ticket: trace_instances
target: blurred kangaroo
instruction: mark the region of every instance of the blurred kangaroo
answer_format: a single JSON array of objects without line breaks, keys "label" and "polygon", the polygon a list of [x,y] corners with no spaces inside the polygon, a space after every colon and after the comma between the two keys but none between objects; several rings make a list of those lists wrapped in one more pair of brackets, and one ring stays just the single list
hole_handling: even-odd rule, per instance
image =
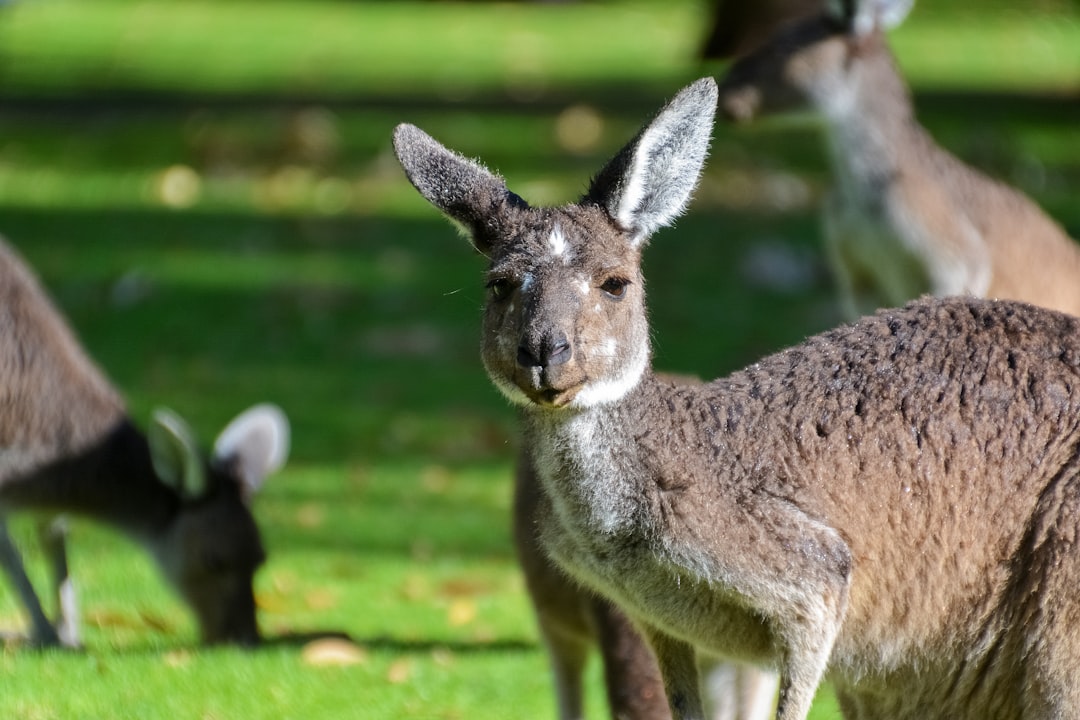
[{"label": "blurred kangaroo", "polygon": [[[25,263],[10,246],[0,240],[0,425],[0,561],[32,621],[31,641],[37,644],[75,646],[80,643],[77,606],[68,570],[63,523],[49,521],[70,512],[117,528],[148,550],[167,579],[197,616],[203,642],[253,644],[259,639],[252,579],[266,555],[248,502],[267,476],[281,467],[288,453],[289,427],[284,414],[273,405],[256,405],[232,421],[219,436],[209,459],[199,453],[193,434],[181,418],[168,410],[157,410],[145,436],[132,422],[120,397],[84,351]],[[52,564],[58,613],[56,623],[49,620],[27,576],[21,557],[7,529],[7,516],[28,511],[43,517],[43,542]]]},{"label": "blurred kangaroo", "polygon": [[720,87],[720,107],[727,116],[740,122],[771,113],[810,109],[823,120],[836,185],[823,210],[827,257],[838,282],[844,312],[851,319],[880,307],[893,306],[924,293],[1017,299],[1080,315],[1080,247],[1025,195],[972,169],[937,145],[915,117],[910,94],[885,40],[884,31],[904,21],[913,0],[852,0],[829,3],[823,12],[785,27],[754,52],[734,63]]},{"label": "blurred kangaroo", "polygon": [[580,202],[558,207],[532,207],[489,170],[451,151],[412,125],[397,126],[394,151],[420,195],[464,228],[487,262],[480,356],[491,381],[520,411],[524,441],[543,492],[536,517],[541,546],[561,569],[626,612],[645,634],[659,664],[673,718],[703,719],[696,656],[703,652],[778,669],[778,720],[806,719],[820,681],[830,679],[845,717],[858,719],[1043,720],[1080,717],[1080,552],[1080,318],[1023,303],[962,297],[925,298],[817,336],[722,379],[699,386],[671,384],[653,373],[641,259],[647,242],[686,208],[705,161],[717,99],[717,85],[708,77],[684,89],[597,174]]}]

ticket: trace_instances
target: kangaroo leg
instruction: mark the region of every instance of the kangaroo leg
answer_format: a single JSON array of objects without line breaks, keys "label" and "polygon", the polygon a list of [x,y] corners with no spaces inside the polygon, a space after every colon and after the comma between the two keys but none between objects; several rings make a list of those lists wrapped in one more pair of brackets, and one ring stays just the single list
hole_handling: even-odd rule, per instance
[{"label": "kangaroo leg", "polygon": [[[756,511],[759,517],[769,517],[769,533],[759,537],[759,550],[767,557],[782,557],[784,562],[740,567],[731,575],[733,584],[743,595],[744,601],[768,631],[773,659],[781,674],[776,714],[777,720],[805,720],[826,669],[846,614],[852,562],[850,548],[835,529],[808,514],[798,506],[783,499],[761,495],[757,499]],[[714,641],[722,649],[724,638],[719,635]]]},{"label": "kangaroo leg", "polygon": [[32,623],[31,640],[34,644],[45,645],[59,645],[59,637],[47,617],[28,577],[21,557],[9,533],[6,521],[0,517],[0,561],[29,615]]},{"label": "kangaroo leg", "polygon": [[768,720],[774,717],[779,678],[774,672],[765,671],[752,666],[728,662],[715,661],[704,664],[702,673],[710,708],[711,720]]},{"label": "kangaroo leg", "polygon": [[56,631],[62,645],[75,648],[80,646],[79,617],[76,592],[73,581],[70,576],[66,550],[67,524],[65,517],[59,516],[50,521],[42,524],[39,530],[42,543],[50,563],[53,575],[53,587],[56,594],[57,612]]},{"label": "kangaroo leg", "polygon": [[668,720],[670,716],[663,682],[657,662],[648,645],[626,615],[603,598],[594,598],[592,611],[599,644],[604,663],[605,683],[612,716],[618,720]]},{"label": "kangaroo leg", "polygon": [[[789,587],[790,595],[784,599],[784,606],[766,610],[783,649],[780,659],[780,685],[776,716],[777,720],[804,720],[808,714],[818,687],[823,677],[846,612],[850,580],[851,559],[849,548],[833,529],[805,515],[795,507],[789,507],[790,514],[799,522],[798,538],[802,545],[808,565],[804,577],[805,582],[799,588]],[[775,506],[782,513],[785,507],[780,504]]]},{"label": "kangaroo leg", "polygon": [[646,627],[644,631],[657,660],[664,682],[668,702],[672,717],[676,720],[706,720],[701,695],[695,648],[690,644],[675,638],[653,627]]},{"label": "kangaroo leg", "polygon": [[541,635],[547,648],[552,670],[560,720],[580,720],[583,716],[583,675],[590,644],[583,638],[575,634],[568,633],[553,623],[546,622],[542,614],[538,618]]}]

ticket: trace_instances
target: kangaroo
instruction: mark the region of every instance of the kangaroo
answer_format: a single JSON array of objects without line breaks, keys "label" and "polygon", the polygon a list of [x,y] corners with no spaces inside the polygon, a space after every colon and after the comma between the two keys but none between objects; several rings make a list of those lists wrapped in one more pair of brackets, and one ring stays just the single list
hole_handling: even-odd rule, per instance
[{"label": "kangaroo", "polygon": [[727,117],[741,122],[780,111],[810,110],[823,121],[835,185],[822,213],[827,257],[838,282],[843,312],[851,319],[880,307],[896,305],[924,293],[1018,299],[1080,316],[1080,247],[1025,195],[974,170],[937,145],[915,117],[911,96],[885,40],[884,31],[904,21],[913,0],[851,0],[843,3],[827,3],[824,11],[782,29],[761,47],[733,64],[721,85],[720,106]]},{"label": "kangaroo", "polygon": [[68,572],[63,525],[47,522],[44,534],[57,591],[58,619],[51,623],[27,577],[23,562],[7,529],[6,518],[13,513],[33,512],[49,518],[75,513],[119,529],[148,550],[162,572],[196,614],[203,642],[253,644],[259,640],[252,579],[266,555],[248,503],[268,475],[281,467],[288,453],[289,425],[280,408],[260,404],[241,414],[218,436],[211,458],[203,458],[186,423],[172,411],[157,410],[146,434],[136,428],[119,395],[87,355],[30,270],[13,249],[0,240],[0,409],[0,562],[31,617],[31,641],[37,644],[77,646],[80,642],[75,596]]},{"label": "kangaroo", "polygon": [[[657,663],[647,644],[624,613],[607,600],[586,589],[553,564],[541,546],[536,526],[538,513],[543,504],[543,490],[526,448],[521,449],[516,466],[514,490],[513,525],[515,546],[542,639],[551,660],[559,720],[572,720],[583,717],[583,679],[585,664],[591,649],[597,647],[603,660],[605,688],[611,717],[618,720],[666,720],[671,717]],[[701,663],[710,683],[705,699],[712,702],[710,720],[757,720],[771,717],[777,686],[775,674],[705,658]],[[671,375],[673,381],[698,383],[696,379]]]},{"label": "kangaroo", "polygon": [[685,210],[705,160],[717,101],[717,84],[707,77],[682,90],[599,172],[578,204],[532,208],[495,174],[446,148],[414,126],[401,124],[394,130],[394,149],[411,182],[426,199],[467,230],[472,243],[488,260],[480,357],[493,383],[521,412],[524,439],[543,490],[537,521],[542,546],[560,568],[625,611],[644,633],[658,661],[673,718],[703,718],[695,656],[702,652],[777,669],[780,679],[777,719],[805,719],[820,681],[831,680],[846,718],[1080,718],[1080,628],[1080,555],[1074,548],[1080,520],[1080,319],[1024,303],[963,297],[921,299],[816,336],[727,377],[699,386],[672,385],[653,374],[640,256],[650,236]]},{"label": "kangaroo", "polygon": [[664,720],[670,717],[659,669],[646,643],[634,629],[628,618],[608,601],[583,588],[550,561],[540,544],[536,529],[537,513],[544,503],[540,483],[528,452],[523,448],[517,465],[515,478],[513,524],[515,545],[540,632],[550,658],[559,720],[575,720],[583,717],[583,675],[588,654],[593,647],[599,648],[603,659],[606,691],[611,717],[623,720]]}]

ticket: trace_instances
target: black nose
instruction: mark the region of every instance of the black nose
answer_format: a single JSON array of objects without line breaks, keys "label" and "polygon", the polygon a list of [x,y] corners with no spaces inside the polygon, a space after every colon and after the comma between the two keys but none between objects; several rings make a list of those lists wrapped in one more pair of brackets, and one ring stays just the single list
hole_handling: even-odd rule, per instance
[{"label": "black nose", "polygon": [[542,368],[560,365],[570,360],[572,356],[572,347],[564,334],[561,333],[544,338],[537,347],[530,347],[529,343],[523,342],[519,347],[517,353],[517,361],[520,367],[531,368],[538,367]]}]

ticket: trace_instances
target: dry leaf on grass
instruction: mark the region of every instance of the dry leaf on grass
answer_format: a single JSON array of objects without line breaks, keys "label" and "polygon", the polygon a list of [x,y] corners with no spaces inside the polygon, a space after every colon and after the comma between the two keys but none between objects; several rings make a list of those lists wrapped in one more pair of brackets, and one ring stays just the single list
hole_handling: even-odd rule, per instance
[{"label": "dry leaf on grass", "polygon": [[449,624],[453,627],[460,627],[471,623],[477,617],[477,608],[475,602],[468,598],[459,598],[452,601],[448,608],[447,615]]},{"label": "dry leaf on grass", "polygon": [[311,642],[305,645],[301,653],[301,659],[307,665],[323,667],[328,666],[348,666],[367,663],[368,653],[364,648],[342,638],[323,638]]},{"label": "dry leaf on grass", "polygon": [[176,668],[187,666],[192,661],[192,654],[190,651],[181,649],[168,652],[163,656],[163,661],[166,666]]},{"label": "dry leaf on grass", "polygon": [[387,673],[387,680],[392,684],[401,684],[407,682],[410,678],[412,674],[412,663],[406,659],[402,659],[394,662],[389,666]]}]

